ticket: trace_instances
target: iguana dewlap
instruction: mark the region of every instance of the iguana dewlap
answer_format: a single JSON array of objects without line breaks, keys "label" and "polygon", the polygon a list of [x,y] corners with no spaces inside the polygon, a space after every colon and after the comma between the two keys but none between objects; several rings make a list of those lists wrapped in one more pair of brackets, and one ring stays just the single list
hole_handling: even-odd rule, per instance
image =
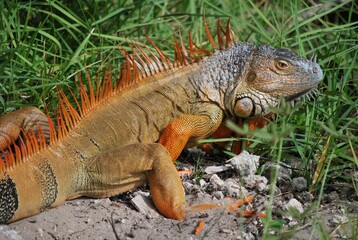
[{"label": "iguana dewlap", "polygon": [[[216,130],[224,118],[245,118],[268,114],[270,105],[275,106],[282,97],[289,101],[311,93],[315,89],[322,78],[322,72],[317,62],[299,57],[287,50],[241,43],[233,44],[229,36],[230,28],[226,29],[226,44],[219,38],[220,49],[209,55],[206,50],[194,48],[191,39],[188,49],[183,48],[183,42],[175,44],[176,59],[172,62],[152,43],[157,52],[158,57],[149,57],[141,47],[135,46],[132,55],[125,53],[126,60],[117,86],[113,88],[110,74],[105,75],[103,84],[95,91],[90,83],[88,90],[80,82],[80,93],[81,99],[76,107],[72,106],[62,92],[59,93],[60,104],[59,113],[54,121],[36,108],[28,107],[0,117],[0,149],[5,150],[3,160],[0,159],[0,223],[10,222],[36,214],[50,207],[58,206],[66,200],[84,196],[100,198],[113,196],[148,182],[155,206],[164,216],[175,219],[184,219],[187,207],[181,181],[173,163],[188,142],[207,137]],[[198,61],[198,55],[208,55]]]}]

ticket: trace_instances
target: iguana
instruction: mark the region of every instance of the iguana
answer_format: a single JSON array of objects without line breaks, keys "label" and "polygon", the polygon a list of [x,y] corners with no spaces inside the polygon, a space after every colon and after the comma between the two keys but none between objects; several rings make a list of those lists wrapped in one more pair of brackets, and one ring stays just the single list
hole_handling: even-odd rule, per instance
[{"label": "iguana", "polygon": [[210,42],[216,50],[212,52],[195,46],[189,34],[188,48],[184,46],[182,38],[175,40],[175,60],[171,60],[148,38],[156,54],[146,47],[133,43],[131,55],[122,49],[125,59],[119,80],[113,87],[110,72],[105,73],[102,85],[95,90],[90,80],[87,87],[80,78],[79,85],[80,100],[75,100],[77,106],[72,106],[63,91],[59,91],[59,112],[55,120],[33,107],[28,107],[6,114],[0,118],[0,149],[3,149],[3,158],[0,162],[0,223],[7,223],[36,214],[48,208],[57,206],[69,199],[85,196],[96,198],[110,197],[142,185],[148,181],[153,202],[160,213],[168,218],[184,219],[188,210],[180,178],[173,163],[188,143],[209,136],[217,129],[224,119],[250,118],[267,114],[270,106],[275,106],[281,98],[291,101],[313,93],[322,78],[322,71],[315,59],[307,60],[284,49],[276,49],[267,45],[256,46],[248,43],[233,43],[229,22],[224,30],[218,25],[218,44],[214,41],[206,24],[204,25]]}]

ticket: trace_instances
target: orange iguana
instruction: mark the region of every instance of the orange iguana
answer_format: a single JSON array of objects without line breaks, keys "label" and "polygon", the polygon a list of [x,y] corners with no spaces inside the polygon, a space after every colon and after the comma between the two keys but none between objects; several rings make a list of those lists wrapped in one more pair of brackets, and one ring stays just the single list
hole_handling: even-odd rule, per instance
[{"label": "orange iguana", "polygon": [[[36,214],[47,208],[58,206],[67,200],[83,196],[98,198],[110,197],[149,182],[150,190],[155,206],[164,216],[175,219],[184,219],[187,211],[184,193],[179,176],[173,163],[188,142],[207,137],[213,133],[225,118],[235,119],[266,115],[271,105],[276,106],[280,98],[290,101],[314,92],[322,77],[322,71],[315,60],[306,60],[285,49],[276,49],[266,45],[257,46],[246,43],[233,43],[229,23],[224,31],[218,25],[218,50],[212,52],[196,47],[189,36],[189,46],[185,47],[181,38],[175,45],[176,60],[171,60],[149,39],[157,54],[153,54],[149,49],[133,44],[132,55],[122,50],[126,60],[119,79],[114,88],[110,73],[105,73],[102,86],[94,90],[90,81],[87,90],[81,80],[79,84],[80,100],[76,101],[77,107],[72,106],[61,90],[59,94],[60,109],[54,121],[35,107],[27,107],[0,117],[0,148],[3,152],[0,162],[0,223],[7,223]],[[205,25],[206,32],[212,45],[216,49],[216,44]]]}]

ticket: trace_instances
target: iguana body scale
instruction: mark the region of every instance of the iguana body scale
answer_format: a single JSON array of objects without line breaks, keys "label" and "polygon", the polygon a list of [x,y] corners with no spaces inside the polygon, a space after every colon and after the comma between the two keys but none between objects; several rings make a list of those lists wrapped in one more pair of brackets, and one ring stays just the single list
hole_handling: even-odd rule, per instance
[{"label": "iguana body scale", "polygon": [[[95,91],[90,81],[88,91],[80,80],[80,101],[76,101],[78,111],[70,104],[63,92],[59,92],[60,106],[55,122],[35,108],[27,108],[0,117],[0,148],[6,150],[3,161],[0,160],[0,222],[11,222],[40,212],[49,207],[58,206],[66,200],[84,196],[100,198],[112,196],[149,182],[150,189],[154,203],[159,211],[165,216],[176,219],[184,219],[187,211],[183,188],[173,163],[189,141],[207,137],[217,129],[224,118],[250,117],[267,114],[270,105],[276,105],[281,96],[290,100],[308,93],[315,88],[322,77],[322,72],[317,64],[299,57],[286,50],[277,50],[268,46],[259,47],[249,44],[239,43],[234,45],[231,41],[229,26],[225,31],[226,43],[219,37],[219,48],[227,47],[197,61],[197,55],[208,55],[207,51],[194,47],[190,38],[188,51],[181,40],[175,44],[176,59],[172,62],[150,41],[157,52],[158,58],[151,52],[147,53],[138,45],[132,46],[133,50],[132,56],[123,50],[126,60],[117,86],[113,88],[111,76],[105,73],[103,85]],[[19,143],[13,144],[21,132],[23,136]]]}]

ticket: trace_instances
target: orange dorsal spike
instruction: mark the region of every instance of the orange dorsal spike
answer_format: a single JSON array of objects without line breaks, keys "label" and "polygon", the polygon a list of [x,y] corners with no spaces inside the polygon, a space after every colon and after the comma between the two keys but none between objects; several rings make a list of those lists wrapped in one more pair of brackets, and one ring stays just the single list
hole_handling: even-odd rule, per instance
[{"label": "orange dorsal spike", "polygon": [[188,34],[189,48],[189,56],[191,59],[195,59],[195,51],[192,37],[190,29]]},{"label": "orange dorsal spike", "polygon": [[175,54],[175,59],[174,61],[176,66],[182,66],[183,64],[182,60],[183,58],[180,46],[177,39],[175,37],[175,48],[174,46]]},{"label": "orange dorsal spike", "polygon": [[147,39],[150,43],[155,49],[159,56],[161,60],[162,65],[163,63],[164,70],[167,70],[171,68],[172,66],[172,62],[168,56],[164,54],[162,50],[160,50],[160,48],[156,45],[152,39],[151,39],[146,35],[145,35]]},{"label": "orange dorsal spike", "polygon": [[144,51],[142,47],[140,45],[136,44],[135,46],[138,51],[134,51],[135,56],[137,60],[139,63],[141,71],[141,76],[142,78],[149,77],[151,73],[149,68],[147,64],[148,61],[151,61],[147,59],[149,58],[148,56]]},{"label": "orange dorsal spike", "polygon": [[214,39],[213,38],[209,30],[207,25],[205,15],[204,18],[204,26],[206,34],[210,43],[213,48],[213,49],[217,49],[217,46]]},{"label": "orange dorsal spike", "polygon": [[232,31],[230,25],[230,18],[229,18],[226,25],[225,37],[226,39],[226,45],[227,47],[230,46],[234,45],[234,43],[231,37],[232,33]]},{"label": "orange dorsal spike", "polygon": [[80,90],[80,97],[82,106],[81,107],[82,111],[84,115],[87,114],[90,108],[91,104],[90,99],[87,93],[86,88],[83,83],[82,80],[82,78],[79,78]]},{"label": "orange dorsal spike", "polygon": [[114,93],[113,82],[111,72],[109,67],[104,73],[104,81],[103,86],[105,87],[101,88],[105,90],[103,90],[104,94],[100,96],[99,100],[102,100],[112,96]]},{"label": "orange dorsal spike", "polygon": [[218,18],[217,23],[217,34],[219,49],[221,49],[221,50],[225,48],[225,45],[223,39],[221,35],[222,28],[221,27],[220,21]]},{"label": "orange dorsal spike", "polygon": [[141,79],[145,78],[150,76],[150,72],[148,67],[146,63],[143,59],[142,57],[143,55],[143,50],[140,46],[136,45],[137,50],[141,53],[139,54],[138,55],[137,51],[134,51],[135,56],[138,61],[139,61],[139,65],[138,68],[140,68],[140,75]]},{"label": "orange dorsal spike", "polygon": [[145,74],[143,66],[143,63],[145,66],[145,63],[141,57],[140,56],[135,49],[132,49],[132,57],[134,64],[134,69],[136,72],[135,74],[134,72],[135,78],[135,82],[137,83],[141,81],[144,78]]},{"label": "orange dorsal spike", "polygon": [[185,65],[189,64],[188,60],[189,58],[185,45],[183,41],[182,35],[180,30],[180,26],[179,29],[179,38],[180,44],[179,46],[181,54],[183,64]]},{"label": "orange dorsal spike", "polygon": [[49,125],[50,137],[50,144],[51,144],[58,141],[57,134],[58,136],[56,129],[52,120],[49,115],[48,117],[47,115]]},{"label": "orange dorsal spike", "polygon": [[149,57],[151,63],[150,66],[153,71],[153,74],[157,74],[163,70],[163,68],[161,62],[154,53],[150,50],[148,46],[145,46],[145,47],[149,53],[150,53],[151,57]]}]

